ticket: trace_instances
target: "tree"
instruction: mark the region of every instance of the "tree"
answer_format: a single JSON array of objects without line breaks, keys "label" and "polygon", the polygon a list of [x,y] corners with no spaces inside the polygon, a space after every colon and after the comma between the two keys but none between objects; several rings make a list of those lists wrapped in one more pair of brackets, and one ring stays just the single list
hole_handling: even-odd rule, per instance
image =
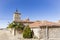
[{"label": "tree", "polygon": [[13,22],[9,24],[7,28],[13,28],[17,30],[23,30],[24,28],[24,27],[23,23],[17,22]]},{"label": "tree", "polygon": [[23,30],[25,26],[21,23],[17,23],[16,28],[16,30]]},{"label": "tree", "polygon": [[15,35],[17,31],[23,31],[24,27],[24,25],[22,23],[18,22],[13,22],[9,24],[7,28],[12,28],[10,29],[14,30],[14,35]]},{"label": "tree", "polygon": [[26,26],[24,29],[23,34],[23,38],[32,38],[32,32],[29,26]]}]

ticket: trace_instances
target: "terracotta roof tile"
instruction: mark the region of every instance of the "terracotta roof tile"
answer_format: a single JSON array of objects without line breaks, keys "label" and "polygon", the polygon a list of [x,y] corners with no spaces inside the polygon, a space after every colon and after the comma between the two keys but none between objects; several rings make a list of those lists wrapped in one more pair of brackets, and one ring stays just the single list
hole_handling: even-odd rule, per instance
[{"label": "terracotta roof tile", "polygon": [[60,24],[58,23],[46,21],[43,21],[39,22],[35,22],[29,25],[31,27],[35,27],[46,26],[60,26]]},{"label": "terracotta roof tile", "polygon": [[41,23],[42,22],[35,22],[29,25],[31,27],[39,27]]}]

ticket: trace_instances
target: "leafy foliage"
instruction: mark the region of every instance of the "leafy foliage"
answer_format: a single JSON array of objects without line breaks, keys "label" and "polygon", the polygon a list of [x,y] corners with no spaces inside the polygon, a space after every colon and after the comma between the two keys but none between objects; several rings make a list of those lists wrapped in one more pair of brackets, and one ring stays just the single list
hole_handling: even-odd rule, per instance
[{"label": "leafy foliage", "polygon": [[26,26],[24,29],[23,33],[23,37],[26,38],[32,38],[33,36],[32,37],[32,32],[29,26]]},{"label": "leafy foliage", "polygon": [[23,30],[24,29],[24,25],[21,23],[15,22],[13,22],[9,24],[7,28],[15,28],[17,30]]}]

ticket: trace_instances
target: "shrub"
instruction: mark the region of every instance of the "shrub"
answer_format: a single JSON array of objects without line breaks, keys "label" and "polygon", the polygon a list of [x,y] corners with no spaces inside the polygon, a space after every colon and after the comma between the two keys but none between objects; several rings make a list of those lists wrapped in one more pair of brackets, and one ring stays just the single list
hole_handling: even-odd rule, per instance
[{"label": "shrub", "polygon": [[23,31],[23,38],[32,38],[33,36],[32,37],[32,32],[29,26],[26,26]]}]

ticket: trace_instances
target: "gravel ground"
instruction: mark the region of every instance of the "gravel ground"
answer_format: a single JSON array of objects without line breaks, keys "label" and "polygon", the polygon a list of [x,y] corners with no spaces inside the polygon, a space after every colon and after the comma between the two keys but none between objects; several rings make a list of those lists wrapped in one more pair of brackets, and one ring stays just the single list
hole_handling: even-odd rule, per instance
[{"label": "gravel ground", "polygon": [[17,37],[12,35],[9,30],[3,29],[5,30],[0,30],[0,40],[18,40],[18,38]]}]

